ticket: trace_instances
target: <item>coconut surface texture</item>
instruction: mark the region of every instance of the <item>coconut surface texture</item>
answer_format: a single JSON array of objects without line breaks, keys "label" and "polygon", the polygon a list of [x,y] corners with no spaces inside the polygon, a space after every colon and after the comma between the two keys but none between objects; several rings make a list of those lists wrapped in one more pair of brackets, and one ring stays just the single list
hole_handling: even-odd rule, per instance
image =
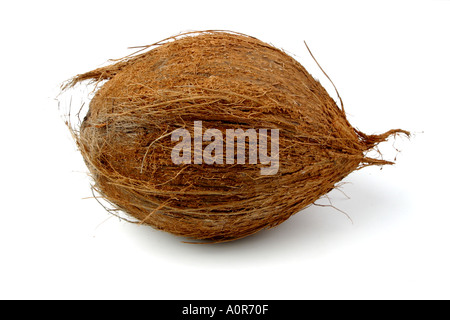
[{"label": "coconut surface texture", "polygon": [[[112,207],[111,212],[118,210],[125,212],[134,222],[149,225],[157,229],[190,239],[218,242],[235,240],[278,225],[329,192],[345,177],[352,172],[368,165],[387,165],[393,162],[366,157],[369,151],[392,135],[399,133],[410,134],[403,130],[392,130],[380,135],[366,135],[350,125],[344,112],[317,81],[310,75],[300,63],[282,51],[253,37],[237,33],[221,31],[206,31],[184,34],[166,39],[151,46],[141,47],[141,51],[119,60],[112,64],[77,76],[64,85],[66,89],[84,81],[98,84],[85,119],[76,127],[69,125],[94,181],[93,187]],[[227,164],[225,150],[222,159],[213,164],[195,163],[174,164],[171,153],[179,141],[172,141],[172,134],[178,129],[185,129],[195,137],[194,124],[201,120],[203,133],[208,129],[218,129],[226,140],[226,129],[256,130],[261,137],[261,129],[279,129],[278,157],[279,167],[274,175],[262,175],[263,162],[250,163],[250,139],[246,140],[247,152],[245,164]],[[212,141],[203,141],[203,149]],[[271,141],[268,145],[268,155],[271,150]],[[191,157],[196,152],[193,147]]]}]

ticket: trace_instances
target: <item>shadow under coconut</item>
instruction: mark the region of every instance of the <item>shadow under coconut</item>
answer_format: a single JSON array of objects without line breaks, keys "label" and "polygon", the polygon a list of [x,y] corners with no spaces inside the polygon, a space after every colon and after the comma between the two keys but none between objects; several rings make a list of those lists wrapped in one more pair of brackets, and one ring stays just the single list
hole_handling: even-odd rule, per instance
[{"label": "shadow under coconut", "polygon": [[279,261],[283,264],[292,259],[308,259],[336,251],[346,244],[361,240],[360,235],[365,237],[380,236],[384,227],[391,225],[397,219],[395,211],[399,208],[407,209],[407,200],[401,197],[401,190],[391,185],[387,185],[385,181],[369,171],[364,173],[360,172],[350,177],[347,183],[338,190],[334,190],[325,197],[317,201],[317,205],[313,205],[301,211],[277,227],[261,231],[251,236],[230,242],[211,244],[193,244],[183,242],[190,240],[175,236],[143,226],[132,225],[126,228],[128,235],[135,238],[136,242],[152,255],[156,254],[179,263],[202,266],[208,265],[213,266],[241,265],[254,266],[260,263],[275,263]]}]

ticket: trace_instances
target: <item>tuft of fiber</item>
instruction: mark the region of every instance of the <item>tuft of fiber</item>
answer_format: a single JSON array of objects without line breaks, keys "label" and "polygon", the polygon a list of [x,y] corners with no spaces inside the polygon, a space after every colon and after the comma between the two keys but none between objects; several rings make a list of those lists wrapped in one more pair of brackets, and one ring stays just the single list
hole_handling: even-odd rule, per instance
[{"label": "tuft of fiber", "polygon": [[[70,127],[95,183],[94,189],[117,209],[125,212],[139,222],[173,234],[193,239],[220,242],[243,238],[264,229],[276,226],[332,190],[336,184],[353,171],[372,165],[387,165],[393,162],[368,157],[367,153],[392,135],[409,132],[398,129],[379,135],[366,135],[350,125],[345,113],[300,63],[282,51],[253,37],[228,31],[205,31],[184,34],[166,39],[153,45],[140,48],[140,52],[116,61],[112,64],[74,77],[62,89],[66,89],[84,81],[99,83],[87,114],[79,128]],[[202,121],[203,130],[216,129],[225,135],[226,129],[279,129],[279,170],[273,175],[261,175],[262,163],[250,163],[248,155],[244,164],[227,164],[224,160],[213,164],[197,163],[174,164],[171,155],[176,143],[170,137],[177,129],[186,129],[194,136],[195,121]],[[203,148],[209,143],[203,141]]]}]

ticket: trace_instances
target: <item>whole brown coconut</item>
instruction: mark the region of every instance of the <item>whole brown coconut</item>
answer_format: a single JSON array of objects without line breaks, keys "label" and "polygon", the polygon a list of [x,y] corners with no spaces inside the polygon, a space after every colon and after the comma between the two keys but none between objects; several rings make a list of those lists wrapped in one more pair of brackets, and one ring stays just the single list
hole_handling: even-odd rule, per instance
[{"label": "whole brown coconut", "polygon": [[[282,51],[253,37],[231,32],[206,31],[180,35],[143,48],[144,52],[124,58],[111,65],[76,76],[65,87],[70,87],[87,79],[101,84],[90,104],[89,111],[80,127],[74,129],[75,139],[95,182],[94,188],[117,209],[124,211],[142,223],[173,234],[194,239],[218,242],[234,240],[253,234],[262,229],[276,226],[332,190],[336,184],[353,171],[369,165],[384,165],[392,162],[366,157],[367,152],[393,134],[409,132],[395,129],[380,135],[366,135],[351,126],[344,112],[302,65]],[[244,163],[237,161],[232,164],[225,160],[226,152],[212,164],[192,161],[176,164],[172,159],[174,147],[180,142],[171,136],[178,129],[185,129],[195,137],[194,122],[202,124],[202,134],[208,129],[216,129],[225,136],[228,129],[255,130],[261,139],[264,131],[257,129],[279,129],[278,153],[279,165],[271,174],[263,174],[261,169],[268,166],[267,162],[250,160],[250,137],[245,143],[247,152]],[[200,152],[212,142],[204,137]],[[199,151],[199,144],[191,154],[193,160]]]}]

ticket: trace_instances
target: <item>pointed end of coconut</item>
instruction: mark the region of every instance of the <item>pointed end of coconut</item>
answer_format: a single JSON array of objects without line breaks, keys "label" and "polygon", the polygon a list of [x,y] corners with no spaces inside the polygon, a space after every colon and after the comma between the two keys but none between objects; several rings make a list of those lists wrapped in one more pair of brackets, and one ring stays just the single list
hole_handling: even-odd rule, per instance
[{"label": "pointed end of coconut", "polygon": [[79,74],[68,80],[64,82],[61,86],[61,92],[74,87],[78,84],[87,81],[90,83],[100,83],[101,81],[108,80],[112,79],[118,72],[128,64],[128,62],[124,61],[119,62],[103,67],[81,74]]},{"label": "pointed end of coconut", "polygon": [[362,142],[365,144],[366,150],[369,150],[373,148],[380,143],[385,141],[392,136],[396,136],[400,134],[404,134],[405,135],[409,138],[412,134],[408,131],[400,129],[393,129],[379,135],[367,135],[358,130],[357,129],[357,133],[361,138]]},{"label": "pointed end of coconut", "polygon": [[[392,129],[382,134],[376,135],[367,135],[358,130],[355,130],[359,136],[364,147],[364,151],[368,152],[375,148],[379,144],[386,141],[393,136],[395,137],[399,135],[404,135],[408,138],[410,138],[411,134],[410,132],[405,130],[399,129]],[[382,159],[377,159],[368,157],[364,157],[361,163],[362,167],[375,165],[380,166],[387,165],[391,165],[395,164],[395,162]]]}]

